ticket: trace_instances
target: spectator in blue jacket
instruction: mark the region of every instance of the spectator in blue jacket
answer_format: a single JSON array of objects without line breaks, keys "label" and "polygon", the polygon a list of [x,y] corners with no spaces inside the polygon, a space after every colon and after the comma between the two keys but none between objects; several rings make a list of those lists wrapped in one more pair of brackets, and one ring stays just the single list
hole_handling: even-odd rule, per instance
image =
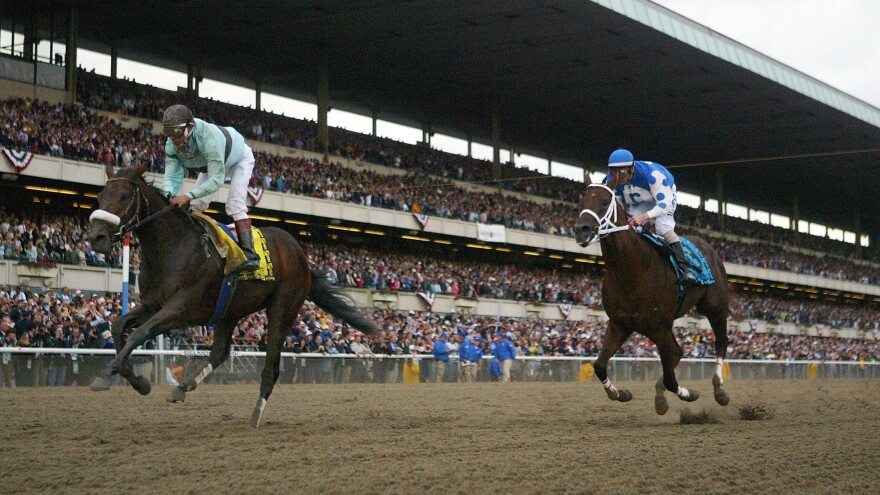
[{"label": "spectator in blue jacket", "polygon": [[447,335],[444,331],[435,342],[433,348],[433,352],[435,364],[435,372],[434,382],[439,383],[445,375],[449,358],[449,351],[447,343]]},{"label": "spectator in blue jacket", "polygon": [[501,381],[506,382],[510,382],[510,372],[512,363],[516,356],[516,349],[512,343],[501,331],[495,334],[496,341],[496,345],[494,346],[493,353],[496,361],[501,365],[502,371]]},{"label": "spectator in blue jacket", "polygon": [[477,382],[477,374],[484,354],[482,349],[480,346],[480,338],[479,334],[475,333],[471,336],[471,345],[469,357],[468,359],[471,364],[469,368],[470,377],[470,381]]}]

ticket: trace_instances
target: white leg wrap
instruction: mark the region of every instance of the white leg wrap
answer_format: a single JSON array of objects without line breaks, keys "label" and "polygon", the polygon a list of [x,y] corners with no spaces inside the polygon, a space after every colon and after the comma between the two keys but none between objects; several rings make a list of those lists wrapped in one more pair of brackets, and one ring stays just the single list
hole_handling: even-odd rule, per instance
[{"label": "white leg wrap", "polygon": [[610,381],[610,379],[606,378],[606,379],[602,381],[602,383],[605,389],[611,392],[616,393],[618,392],[616,388]]},{"label": "white leg wrap", "polygon": [[681,387],[679,386],[678,390],[676,393],[678,397],[682,399],[686,399],[690,397],[690,393],[687,388]]},{"label": "white leg wrap", "polygon": [[211,364],[209,363],[203,369],[195,378],[195,384],[199,384],[212,372],[213,368]]},{"label": "white leg wrap", "polygon": [[715,371],[715,375],[716,375],[718,379],[719,385],[723,385],[723,372],[722,374],[723,366],[723,358],[719,357],[716,360]]}]

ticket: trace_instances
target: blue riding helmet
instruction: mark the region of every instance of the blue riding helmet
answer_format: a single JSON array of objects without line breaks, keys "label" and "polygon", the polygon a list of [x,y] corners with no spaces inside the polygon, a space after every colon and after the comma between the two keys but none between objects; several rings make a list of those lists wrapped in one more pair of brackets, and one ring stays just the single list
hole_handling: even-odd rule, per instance
[{"label": "blue riding helmet", "polygon": [[613,152],[610,156],[608,162],[608,168],[617,168],[628,167],[633,166],[634,162],[634,158],[633,154],[629,151],[624,149],[618,149]]}]

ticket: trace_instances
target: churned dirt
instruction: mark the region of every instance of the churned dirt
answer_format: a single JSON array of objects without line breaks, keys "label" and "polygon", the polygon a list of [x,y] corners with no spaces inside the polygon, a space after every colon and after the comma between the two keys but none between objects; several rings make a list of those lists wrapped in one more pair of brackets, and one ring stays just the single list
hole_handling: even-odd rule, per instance
[{"label": "churned dirt", "polygon": [[[269,400],[261,429],[255,431],[247,424],[258,393],[258,385],[203,385],[182,404],[166,403],[167,389],[157,387],[145,398],[125,386],[94,394],[85,388],[0,389],[0,449],[4,462],[0,493],[209,493],[642,493],[877,493],[880,480],[880,380],[728,382],[731,404],[723,409],[712,401],[709,382],[683,383],[703,393],[699,401],[687,405],[690,411],[714,410],[721,423],[679,425],[679,412],[686,405],[667,393],[671,408],[664,417],[653,413],[653,383],[618,383],[635,393],[632,403],[610,403],[598,383],[551,383],[400,385],[282,385]],[[771,420],[741,421],[737,407],[744,404],[770,406],[776,413]]]}]

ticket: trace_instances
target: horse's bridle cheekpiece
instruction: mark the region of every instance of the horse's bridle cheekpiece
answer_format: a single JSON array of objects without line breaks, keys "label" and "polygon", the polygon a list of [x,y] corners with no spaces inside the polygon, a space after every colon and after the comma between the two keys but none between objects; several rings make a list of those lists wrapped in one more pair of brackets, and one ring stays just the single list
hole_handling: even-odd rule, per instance
[{"label": "horse's bridle cheekpiece", "polygon": [[135,212],[130,217],[126,224],[121,226],[119,230],[111,236],[114,241],[120,239],[128,233],[151,221],[160,215],[171,209],[173,205],[169,205],[141,220],[140,220],[141,198],[146,203],[149,210],[149,201],[143,194],[137,182],[126,177],[108,178],[107,183],[123,180],[129,182],[134,188],[135,192],[125,209],[121,212],[121,216],[112,213],[102,209],[95,210],[89,217],[89,223],[100,220],[114,226],[120,225],[122,216],[126,216],[133,205],[137,202]]},{"label": "horse's bridle cheekpiece", "polygon": [[610,204],[602,217],[599,217],[596,213],[589,209],[583,209],[579,216],[586,213],[594,218],[598,225],[597,233],[589,240],[587,244],[591,244],[604,237],[612,233],[630,229],[629,224],[621,226],[616,225],[618,214],[618,202],[615,192],[610,188],[602,184],[591,184],[586,187],[591,188],[596,187],[604,189],[610,194],[611,198]]}]

